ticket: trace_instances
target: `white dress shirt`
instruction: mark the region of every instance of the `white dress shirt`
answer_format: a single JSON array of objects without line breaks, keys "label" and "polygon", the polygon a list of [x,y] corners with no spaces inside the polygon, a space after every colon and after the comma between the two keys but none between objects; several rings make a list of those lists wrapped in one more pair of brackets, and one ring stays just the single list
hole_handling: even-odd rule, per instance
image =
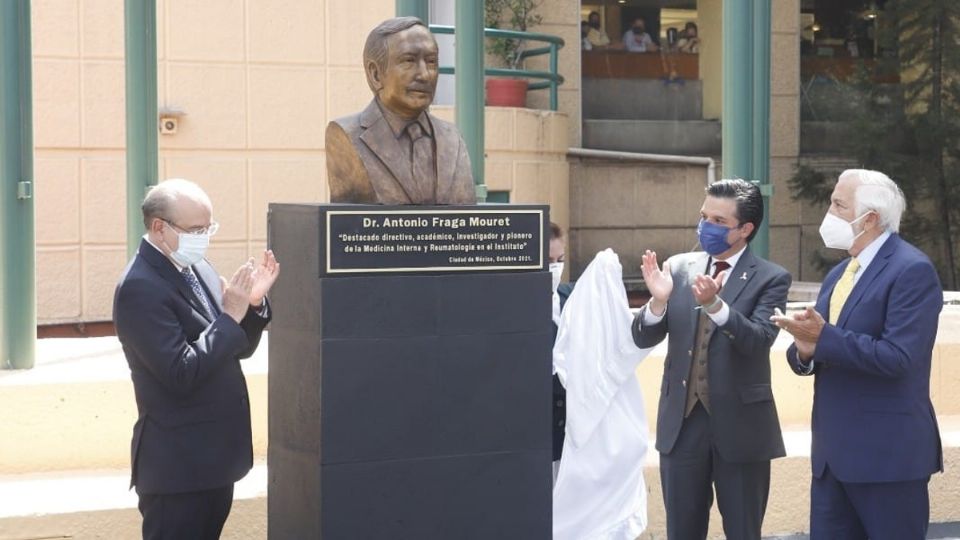
[{"label": "white dress shirt", "polygon": [[[723,326],[729,320],[730,307],[720,299],[721,305],[720,309],[713,313],[706,313],[717,326]],[[724,260],[731,266],[726,271],[722,278],[721,288],[725,283],[736,266],[739,260],[745,251],[746,245],[741,250]],[[666,310],[659,316],[652,313],[652,310],[645,308],[643,311],[643,318],[642,323],[647,326],[658,324],[666,316]],[[710,262],[710,276],[715,272],[717,259],[711,257]]]}]

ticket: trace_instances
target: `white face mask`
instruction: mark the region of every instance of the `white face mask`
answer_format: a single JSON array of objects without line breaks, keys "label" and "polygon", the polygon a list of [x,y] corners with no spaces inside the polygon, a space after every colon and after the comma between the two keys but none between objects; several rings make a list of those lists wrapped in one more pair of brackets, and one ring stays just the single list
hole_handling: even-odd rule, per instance
[{"label": "white face mask", "polygon": [[552,290],[556,292],[561,281],[561,277],[563,272],[564,266],[564,262],[559,262],[555,263],[549,263],[549,270],[551,274],[552,280]]},{"label": "white face mask", "polygon": [[825,216],[819,230],[822,239],[826,247],[845,250],[849,250],[857,238],[865,232],[863,230],[855,234],[853,228],[854,224],[870,213],[869,211],[849,222],[829,212]]},{"label": "white face mask", "polygon": [[201,261],[205,256],[210,240],[210,235],[206,234],[184,234],[178,232],[178,250],[171,252],[171,257],[180,265],[184,267],[189,267]]}]

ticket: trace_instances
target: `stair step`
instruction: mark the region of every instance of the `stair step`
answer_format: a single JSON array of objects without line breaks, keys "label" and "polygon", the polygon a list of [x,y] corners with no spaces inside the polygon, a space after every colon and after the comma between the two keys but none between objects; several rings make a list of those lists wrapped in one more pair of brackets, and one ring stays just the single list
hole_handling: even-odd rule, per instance
[{"label": "stair step", "polygon": [[659,154],[712,156],[721,154],[721,125],[719,121],[625,120],[604,120],[588,119],[583,121],[583,148]]},{"label": "stair step", "polygon": [[582,94],[583,98],[583,118],[588,119],[687,120],[702,120],[702,82],[697,80],[687,81],[680,80],[670,82],[658,79],[607,79],[585,78],[583,82]]}]

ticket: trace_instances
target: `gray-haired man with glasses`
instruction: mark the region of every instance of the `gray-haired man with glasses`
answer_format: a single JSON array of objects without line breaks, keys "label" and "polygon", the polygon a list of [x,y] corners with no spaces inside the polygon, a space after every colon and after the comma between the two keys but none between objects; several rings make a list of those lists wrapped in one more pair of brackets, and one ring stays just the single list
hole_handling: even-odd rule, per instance
[{"label": "gray-haired man with glasses", "polygon": [[204,259],[211,237],[218,230],[210,200],[200,187],[186,180],[168,180],[152,188],[141,205],[147,233],[117,286],[114,302],[114,324],[131,372],[139,416],[134,428],[131,449],[132,469],[131,486],[135,486],[143,519],[143,539],[218,539],[231,507],[234,482],[245,476],[252,466],[252,442],[248,393],[239,360],[251,356],[271,315],[266,295],[279,274],[279,265],[269,249],[258,264],[252,257],[227,281]]}]

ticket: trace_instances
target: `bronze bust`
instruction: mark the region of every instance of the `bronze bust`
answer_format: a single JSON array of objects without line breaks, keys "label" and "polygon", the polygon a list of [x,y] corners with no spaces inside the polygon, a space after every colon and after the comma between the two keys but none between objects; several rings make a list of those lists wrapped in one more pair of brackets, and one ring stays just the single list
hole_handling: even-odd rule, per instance
[{"label": "bronze bust", "polygon": [[458,204],[476,204],[476,199],[469,158],[465,144],[455,126],[428,113],[438,81],[438,46],[427,26],[417,17],[399,17],[384,21],[368,34],[363,53],[363,61],[368,83],[375,97],[362,112],[332,121],[326,128],[326,161],[332,202],[405,205]]}]

